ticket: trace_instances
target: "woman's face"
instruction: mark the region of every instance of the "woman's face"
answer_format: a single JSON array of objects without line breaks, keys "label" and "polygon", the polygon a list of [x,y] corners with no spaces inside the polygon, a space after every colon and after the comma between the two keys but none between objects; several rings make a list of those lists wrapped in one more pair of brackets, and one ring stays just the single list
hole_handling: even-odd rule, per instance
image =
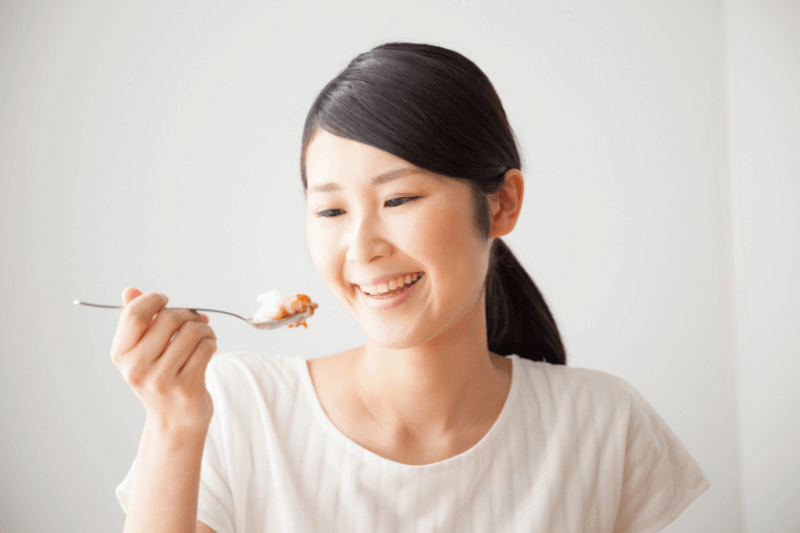
[{"label": "woman's face", "polygon": [[[430,174],[385,151],[319,130],[305,154],[308,187],[307,218],[307,240],[312,261],[332,291],[362,326],[372,341],[387,348],[400,349],[416,346],[447,333],[462,334],[463,320],[480,310],[482,286],[488,267],[489,243],[482,245],[473,219],[472,195],[469,186],[463,182]],[[374,278],[422,272],[418,281],[397,298],[379,299],[368,296],[355,284],[370,284]],[[374,183],[375,178],[400,169],[410,169],[395,179]]]}]

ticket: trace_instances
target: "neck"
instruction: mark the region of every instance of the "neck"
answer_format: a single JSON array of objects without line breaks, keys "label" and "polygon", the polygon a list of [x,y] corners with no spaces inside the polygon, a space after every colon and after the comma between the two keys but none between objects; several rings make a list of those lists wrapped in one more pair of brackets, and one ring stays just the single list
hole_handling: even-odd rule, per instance
[{"label": "neck", "polygon": [[430,442],[448,438],[455,434],[493,423],[505,400],[510,385],[509,360],[488,351],[484,305],[482,298],[479,311],[466,316],[444,334],[421,345],[406,349],[387,349],[368,340],[367,344],[354,350],[352,364],[353,386],[362,404],[373,420],[399,443],[412,445],[416,442]]}]

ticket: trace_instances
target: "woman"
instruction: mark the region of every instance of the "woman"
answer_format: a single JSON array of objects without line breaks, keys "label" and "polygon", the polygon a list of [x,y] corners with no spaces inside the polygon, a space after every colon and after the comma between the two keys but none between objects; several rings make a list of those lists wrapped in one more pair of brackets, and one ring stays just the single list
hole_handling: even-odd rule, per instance
[{"label": "woman", "polygon": [[123,292],[125,306],[112,350],[113,358],[149,413],[137,458],[116,493],[128,515],[125,531],[214,531],[218,533],[269,531],[658,531],[673,520],[710,485],[675,435],[635,389],[619,378],[597,371],[566,367],[566,355],[556,324],[536,286],[500,238],[513,230],[523,205],[524,181],[514,136],[492,84],[475,64],[451,50],[423,44],[389,43],[357,56],[316,98],[305,123],[300,164],[307,205],[307,239],[312,261],[336,296],[367,332],[366,345],[316,359],[227,352],[209,361],[217,346],[206,318],[184,310],[164,310],[166,297]]}]

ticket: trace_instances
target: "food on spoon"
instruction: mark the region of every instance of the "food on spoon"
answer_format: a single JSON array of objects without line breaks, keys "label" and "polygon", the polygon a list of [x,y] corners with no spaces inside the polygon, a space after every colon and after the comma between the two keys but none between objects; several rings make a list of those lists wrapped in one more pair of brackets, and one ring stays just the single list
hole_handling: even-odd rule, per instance
[{"label": "food on spoon", "polygon": [[[256,300],[261,303],[261,307],[251,319],[255,322],[264,322],[270,320],[276,320],[304,312],[310,310],[309,318],[318,306],[318,304],[312,302],[308,296],[301,294],[297,294],[292,297],[283,297],[278,290],[272,290],[266,293],[259,294]],[[301,325],[307,329],[306,317],[295,323],[289,325],[288,327],[297,327]]]}]

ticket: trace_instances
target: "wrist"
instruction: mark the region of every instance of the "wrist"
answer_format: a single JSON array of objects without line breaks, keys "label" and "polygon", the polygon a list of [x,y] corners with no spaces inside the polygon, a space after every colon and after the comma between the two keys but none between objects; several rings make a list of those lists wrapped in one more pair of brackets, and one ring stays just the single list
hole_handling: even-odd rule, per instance
[{"label": "wrist", "polygon": [[175,421],[148,414],[145,421],[145,431],[161,442],[167,443],[171,448],[182,447],[204,444],[208,430],[209,422],[176,423]]}]

